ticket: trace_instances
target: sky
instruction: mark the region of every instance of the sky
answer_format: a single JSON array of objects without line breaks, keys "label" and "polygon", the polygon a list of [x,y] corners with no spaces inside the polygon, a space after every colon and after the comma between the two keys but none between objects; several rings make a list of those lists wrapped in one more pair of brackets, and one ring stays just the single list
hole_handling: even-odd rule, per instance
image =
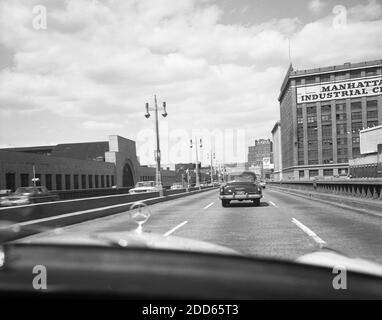
[{"label": "sky", "polygon": [[325,0],[256,0],[122,0],[35,0],[0,0],[0,147],[9,147],[106,140],[108,135],[117,134],[136,141],[138,154],[142,164],[154,163],[154,117],[145,118],[145,102],[153,106],[156,93],[159,107],[166,100],[168,116],[160,119],[162,162],[167,163],[187,162],[195,158],[194,149],[189,149],[189,138],[204,137],[199,156],[204,162],[208,162],[209,153],[215,153],[215,161],[234,162],[245,161],[247,147],[260,138],[271,138],[271,129],[279,117],[279,103],[277,99],[282,82],[291,61],[295,70],[378,59],[382,59],[382,4],[380,0],[349,1]]}]

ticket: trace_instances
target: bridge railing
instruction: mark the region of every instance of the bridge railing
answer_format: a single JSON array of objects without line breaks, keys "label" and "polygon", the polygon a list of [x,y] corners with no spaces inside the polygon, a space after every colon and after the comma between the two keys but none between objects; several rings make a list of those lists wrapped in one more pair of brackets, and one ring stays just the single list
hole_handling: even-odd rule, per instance
[{"label": "bridge railing", "polygon": [[329,180],[322,181],[318,180],[306,181],[290,181],[270,182],[267,184],[286,188],[332,194],[376,200],[382,200],[382,179],[350,179],[348,180]]}]

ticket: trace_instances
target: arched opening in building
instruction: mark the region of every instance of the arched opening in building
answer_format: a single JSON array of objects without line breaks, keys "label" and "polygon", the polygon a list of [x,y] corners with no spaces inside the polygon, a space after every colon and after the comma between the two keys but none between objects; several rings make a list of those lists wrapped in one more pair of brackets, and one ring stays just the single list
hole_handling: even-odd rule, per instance
[{"label": "arched opening in building", "polygon": [[134,186],[134,179],[132,170],[129,164],[127,162],[124,166],[123,171],[123,187],[130,187]]}]

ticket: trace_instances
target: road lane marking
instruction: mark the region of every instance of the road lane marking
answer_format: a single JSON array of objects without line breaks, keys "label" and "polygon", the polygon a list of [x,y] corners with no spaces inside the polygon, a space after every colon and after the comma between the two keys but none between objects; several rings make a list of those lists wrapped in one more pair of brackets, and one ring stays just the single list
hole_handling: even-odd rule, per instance
[{"label": "road lane marking", "polygon": [[216,203],[214,202],[213,202],[209,204],[203,208],[205,210],[209,208],[210,207]]},{"label": "road lane marking", "polygon": [[278,206],[274,203],[271,201],[269,201],[270,204],[275,207],[278,208]]},{"label": "road lane marking", "polygon": [[189,222],[187,221],[185,221],[181,223],[176,226],[164,234],[165,238],[166,237],[170,235],[177,230],[187,223]]},{"label": "road lane marking", "polygon": [[327,243],[319,237],[319,236],[306,226],[296,219],[294,218],[292,218],[292,222],[296,225],[304,232],[309,236],[317,243],[322,247]]}]

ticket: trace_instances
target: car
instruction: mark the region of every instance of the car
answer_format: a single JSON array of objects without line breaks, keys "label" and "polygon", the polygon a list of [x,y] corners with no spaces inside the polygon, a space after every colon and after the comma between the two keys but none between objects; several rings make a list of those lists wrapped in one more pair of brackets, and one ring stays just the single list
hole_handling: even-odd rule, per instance
[{"label": "car", "polygon": [[266,188],[266,182],[264,181],[260,181],[259,184],[263,189]]},{"label": "car", "polygon": [[227,181],[225,184],[220,187],[220,193],[219,198],[222,202],[222,207],[227,207],[231,201],[236,200],[243,201],[248,200],[252,201],[254,205],[259,206],[260,204],[260,200],[262,197],[262,189],[257,181],[256,174],[252,172],[235,172],[228,174]]},{"label": "car", "polygon": [[11,206],[24,205],[34,203],[38,203],[56,201],[60,200],[58,194],[49,191],[46,187],[42,186],[33,186],[31,187],[21,187],[17,188],[15,192],[7,196],[0,198],[0,206]]},{"label": "car", "polygon": [[174,183],[170,188],[170,190],[177,190],[182,189],[184,188],[182,184],[180,183]]},{"label": "car", "polygon": [[136,183],[135,187],[129,190],[129,194],[146,193],[151,192],[155,192],[159,191],[157,190],[155,181],[141,181]]}]

